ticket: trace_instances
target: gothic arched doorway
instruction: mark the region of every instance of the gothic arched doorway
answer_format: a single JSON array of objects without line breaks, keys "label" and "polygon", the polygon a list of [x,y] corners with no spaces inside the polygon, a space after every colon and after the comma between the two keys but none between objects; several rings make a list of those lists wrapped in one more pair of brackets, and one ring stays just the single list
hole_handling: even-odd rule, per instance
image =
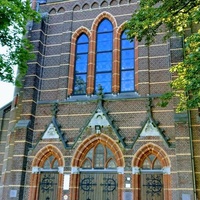
[{"label": "gothic arched doorway", "polygon": [[64,168],[64,160],[62,154],[59,149],[52,145],[48,145],[43,148],[36,154],[32,165],[31,186],[30,192],[29,195],[29,200],[48,200],[55,199],[60,200],[62,197],[63,174]]},{"label": "gothic arched doorway", "polygon": [[169,200],[171,197],[169,187],[170,189],[170,163],[169,159],[167,155],[162,148],[159,147],[159,146],[152,143],[148,143],[140,148],[136,153],[134,156],[133,161],[133,190],[135,199],[140,200]]},{"label": "gothic arched doorway", "polygon": [[77,200],[121,200],[122,198],[123,178],[124,162],[122,153],[115,141],[110,138],[104,134],[98,135],[93,135],[89,138],[83,141],[83,142],[77,150],[75,154],[74,158],[72,162],[72,185],[70,193],[71,195],[70,199]]}]

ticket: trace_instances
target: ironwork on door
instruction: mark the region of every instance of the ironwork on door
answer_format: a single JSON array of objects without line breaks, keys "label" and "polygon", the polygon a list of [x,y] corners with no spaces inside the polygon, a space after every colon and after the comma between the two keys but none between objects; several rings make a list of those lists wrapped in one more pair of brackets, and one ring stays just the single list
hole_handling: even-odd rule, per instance
[{"label": "ironwork on door", "polygon": [[58,173],[42,172],[44,173],[41,173],[40,181],[39,192],[39,200],[56,200],[57,198],[57,193],[58,177]]},{"label": "ironwork on door", "polygon": [[80,187],[79,194],[79,200],[117,200],[117,174],[115,173],[96,173],[98,174],[81,173],[80,176],[80,184],[79,189]]},{"label": "ironwork on door", "polygon": [[141,174],[141,199],[144,200],[162,200],[164,199],[163,190],[163,174]]}]

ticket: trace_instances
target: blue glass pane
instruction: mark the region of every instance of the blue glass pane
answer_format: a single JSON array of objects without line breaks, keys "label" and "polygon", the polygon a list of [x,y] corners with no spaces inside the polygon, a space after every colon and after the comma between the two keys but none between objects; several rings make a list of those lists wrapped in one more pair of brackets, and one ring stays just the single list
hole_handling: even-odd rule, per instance
[{"label": "blue glass pane", "polygon": [[47,2],[47,0],[39,0],[37,1],[39,4],[43,4]]},{"label": "blue glass pane", "polygon": [[133,69],[134,67],[134,60],[132,59],[123,59],[125,60],[121,60],[121,68],[122,70],[129,69]]},{"label": "blue glass pane", "polygon": [[123,49],[134,48],[134,42],[129,42],[131,41],[125,39],[121,41],[121,48]]},{"label": "blue glass pane", "polygon": [[122,81],[127,80],[133,80],[134,78],[134,71],[132,70],[128,70],[130,71],[125,71],[121,73],[121,79]]},{"label": "blue glass pane", "polygon": [[123,33],[121,35],[121,39],[127,39],[127,36],[125,32],[127,31],[123,31]]},{"label": "blue glass pane", "polygon": [[133,49],[129,50],[123,50],[121,54],[121,59],[124,59],[122,60],[127,59],[134,59],[134,53]]},{"label": "blue glass pane", "polygon": [[82,55],[77,55],[76,60],[76,72],[74,73],[80,73],[87,72],[87,68],[88,54],[80,54]]},{"label": "blue glass pane", "polygon": [[78,44],[77,47],[77,53],[87,53],[88,51],[88,44]]},{"label": "blue glass pane", "polygon": [[112,23],[107,19],[105,19],[99,24],[97,32],[99,33],[102,32],[108,32],[113,30],[113,28]]},{"label": "blue glass pane", "polygon": [[77,75],[75,76],[74,89],[74,94],[86,94],[86,75]]},{"label": "blue glass pane", "polygon": [[102,33],[98,34],[98,42],[105,42],[103,41],[107,42],[107,41],[111,43],[112,39],[112,32],[110,33]]},{"label": "blue glass pane", "polygon": [[134,71],[132,70],[128,71],[126,71],[121,73],[121,91],[134,91]]},{"label": "blue glass pane", "polygon": [[83,34],[78,38],[77,43],[77,44],[84,43],[88,43],[88,39],[87,35]]},{"label": "blue glass pane", "polygon": [[97,39],[97,52],[102,51],[108,51],[112,50],[112,42],[113,44],[112,37],[113,39],[112,34],[113,33],[101,33],[103,34],[98,34]]},{"label": "blue glass pane", "polygon": [[111,71],[112,69],[112,52],[107,52],[109,53],[98,53],[97,55],[96,66],[96,70],[97,72],[106,71]]},{"label": "blue glass pane", "polygon": [[111,73],[102,73],[100,74],[96,74],[96,81],[95,88],[96,92],[98,92],[98,88],[99,84],[103,87],[103,92],[106,93],[111,93],[111,77],[112,79]]}]

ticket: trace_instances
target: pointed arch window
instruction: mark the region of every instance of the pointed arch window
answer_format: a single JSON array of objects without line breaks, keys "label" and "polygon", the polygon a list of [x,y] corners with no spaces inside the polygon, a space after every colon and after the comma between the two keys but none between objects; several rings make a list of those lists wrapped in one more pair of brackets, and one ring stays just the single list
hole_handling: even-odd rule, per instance
[{"label": "pointed arch window", "polygon": [[134,91],[134,59],[135,61],[134,54],[134,41],[127,40],[126,31],[123,31],[121,35],[121,51],[120,68],[121,76],[120,87],[121,92],[127,92]]},{"label": "pointed arch window", "polygon": [[113,154],[110,150],[110,149],[101,144],[97,144],[94,148],[89,151],[86,156],[81,167],[84,169],[93,169],[91,168],[98,169],[105,169],[103,168],[112,169],[116,169],[117,166],[116,165],[115,159]]},{"label": "pointed arch window", "polygon": [[103,19],[100,23],[97,29],[96,51],[96,65],[95,84],[95,91],[99,90],[97,89],[100,84],[104,89],[104,93],[111,93],[112,89],[112,60],[113,40],[113,26],[111,22],[107,19]]},{"label": "pointed arch window", "polygon": [[136,40],[131,41],[127,38],[126,34],[126,30],[122,32],[121,28],[117,28],[115,20],[110,17],[106,18],[96,21],[92,27],[91,33],[86,27],[74,33],[72,40],[69,74],[68,91],[68,96],[75,95],[90,95],[98,93],[99,84],[101,85],[105,94],[111,94],[109,93],[117,94],[120,92],[128,93],[126,92],[134,92],[138,87],[138,75],[136,71],[138,70],[138,53],[137,44]]},{"label": "pointed arch window", "polygon": [[44,169],[58,169],[58,162],[56,158],[52,155],[45,161],[43,168]]},{"label": "pointed arch window", "polygon": [[156,156],[152,154],[150,155],[144,160],[143,164],[142,169],[152,170],[153,169],[160,169],[162,168],[160,162]]},{"label": "pointed arch window", "polygon": [[76,47],[75,66],[74,79],[74,91],[73,89],[74,94],[86,94],[86,89],[87,75],[88,57],[88,51],[89,41],[87,35],[83,33],[80,36],[77,40]]}]

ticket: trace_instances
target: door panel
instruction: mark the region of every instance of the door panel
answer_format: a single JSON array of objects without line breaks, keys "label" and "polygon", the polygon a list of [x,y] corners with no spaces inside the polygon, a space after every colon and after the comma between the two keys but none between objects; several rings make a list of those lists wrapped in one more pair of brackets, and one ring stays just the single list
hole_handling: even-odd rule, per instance
[{"label": "door panel", "polygon": [[141,199],[144,200],[162,200],[164,199],[163,190],[163,175],[161,174],[141,174]]},{"label": "door panel", "polygon": [[79,200],[117,200],[117,174],[111,173],[110,174],[106,173],[88,174],[90,173],[81,173],[80,176],[80,185],[79,196]]},{"label": "door panel", "polygon": [[58,177],[58,173],[43,172],[45,173],[41,173],[40,181],[39,194],[39,200],[56,200],[57,198],[57,193]]}]

